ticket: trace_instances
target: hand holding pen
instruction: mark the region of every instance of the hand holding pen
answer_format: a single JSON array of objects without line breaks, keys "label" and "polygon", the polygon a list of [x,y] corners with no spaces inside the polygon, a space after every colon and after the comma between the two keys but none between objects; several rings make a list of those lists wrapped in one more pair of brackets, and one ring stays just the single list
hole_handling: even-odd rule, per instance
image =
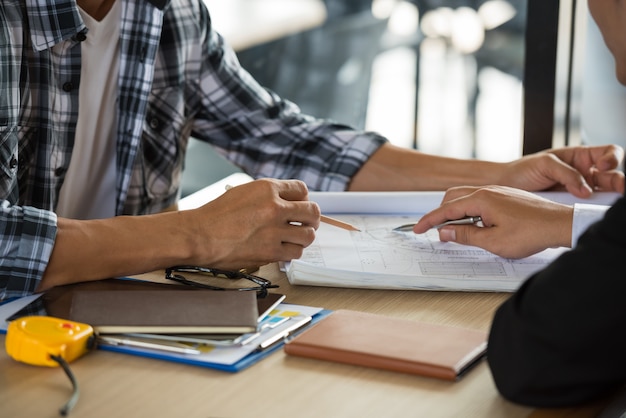
[{"label": "hand holding pen", "polygon": [[[518,189],[501,186],[487,186],[485,187],[458,187],[449,189],[444,196],[441,206],[423,216],[412,229],[416,233],[423,233],[434,227],[438,227],[440,241],[476,246],[506,258],[523,258],[551,247],[570,246],[573,212],[572,207],[548,200]],[[480,227],[474,222],[478,217],[481,222]],[[446,220],[461,220],[455,222],[446,222]]]}]

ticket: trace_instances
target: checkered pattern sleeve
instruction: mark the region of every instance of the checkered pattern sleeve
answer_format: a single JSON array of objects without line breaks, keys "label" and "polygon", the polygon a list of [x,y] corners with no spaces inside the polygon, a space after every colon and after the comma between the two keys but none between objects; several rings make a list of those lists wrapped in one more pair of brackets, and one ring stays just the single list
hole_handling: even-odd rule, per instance
[{"label": "checkered pattern sleeve", "polygon": [[34,292],[44,272],[51,254],[56,234],[56,215],[51,212],[28,207],[12,206],[5,199],[0,206],[0,253],[0,299],[25,295]]},{"label": "checkered pattern sleeve", "polygon": [[296,178],[303,180],[311,190],[337,191],[345,190],[351,178],[367,160],[386,140],[381,136],[371,132],[362,132],[332,121],[318,119],[302,114],[297,106],[259,85],[239,64],[236,56],[221,36],[207,25],[207,32],[204,38],[199,84],[196,97],[200,110],[194,122],[193,136],[213,143],[223,155],[255,177]]}]

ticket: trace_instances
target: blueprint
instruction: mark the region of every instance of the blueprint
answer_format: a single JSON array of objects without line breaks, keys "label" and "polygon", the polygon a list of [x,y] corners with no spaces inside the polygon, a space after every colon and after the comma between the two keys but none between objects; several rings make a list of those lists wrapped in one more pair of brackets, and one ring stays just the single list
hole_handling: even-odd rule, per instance
[{"label": "blueprint", "polygon": [[[291,284],[321,286],[387,289],[452,290],[465,291],[514,291],[531,275],[544,267],[561,254],[566,248],[549,249],[524,259],[516,260],[502,258],[480,248],[440,242],[436,230],[431,230],[421,236],[410,232],[395,232],[392,228],[417,221],[421,215],[439,206],[445,192],[440,192],[310,192],[309,199],[317,203],[323,213],[357,226],[362,232],[348,231],[321,223],[313,244],[306,248],[301,258],[285,264],[284,268]],[[581,201],[567,192],[539,192],[539,196],[566,204],[573,204],[579,202],[609,205],[621,196],[617,193],[595,193],[588,199]]]},{"label": "blueprint", "polygon": [[419,215],[353,215],[341,214],[334,217],[357,226],[361,232],[349,231],[323,224],[319,228],[314,243],[305,249],[302,258],[291,262],[287,272],[291,284],[311,284],[344,287],[393,288],[406,288],[447,290],[513,291],[529,276],[545,266],[566,249],[550,249],[527,258],[516,260],[502,258],[482,249],[458,244],[441,242],[437,231],[433,229],[424,234],[392,231],[396,226],[417,221]]}]

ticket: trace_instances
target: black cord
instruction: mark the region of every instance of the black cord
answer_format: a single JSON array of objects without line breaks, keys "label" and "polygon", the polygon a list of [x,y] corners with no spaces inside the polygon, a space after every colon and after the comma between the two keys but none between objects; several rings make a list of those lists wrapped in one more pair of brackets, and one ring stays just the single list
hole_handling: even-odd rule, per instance
[{"label": "black cord", "polygon": [[77,381],[75,377],[68,364],[63,357],[54,355],[50,355],[50,358],[54,360],[61,366],[72,383],[73,389],[72,395],[65,405],[59,411],[62,416],[67,416],[78,400],[79,394],[79,386]]}]

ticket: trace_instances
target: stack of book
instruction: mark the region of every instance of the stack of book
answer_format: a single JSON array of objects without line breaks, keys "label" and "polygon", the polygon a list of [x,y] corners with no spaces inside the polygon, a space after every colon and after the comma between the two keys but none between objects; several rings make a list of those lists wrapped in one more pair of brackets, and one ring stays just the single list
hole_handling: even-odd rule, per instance
[{"label": "stack of book", "polygon": [[[107,350],[187,363],[229,371],[237,371],[257,361],[282,343],[287,335],[310,323],[323,309],[284,304],[285,295],[269,292],[263,297],[258,297],[255,291],[220,291],[126,279],[109,279],[100,281],[80,283],[52,288],[25,306],[15,309],[5,320],[10,321],[32,315],[45,315],[90,325],[94,330],[99,348]],[[10,304],[20,304],[18,300]]]}]

